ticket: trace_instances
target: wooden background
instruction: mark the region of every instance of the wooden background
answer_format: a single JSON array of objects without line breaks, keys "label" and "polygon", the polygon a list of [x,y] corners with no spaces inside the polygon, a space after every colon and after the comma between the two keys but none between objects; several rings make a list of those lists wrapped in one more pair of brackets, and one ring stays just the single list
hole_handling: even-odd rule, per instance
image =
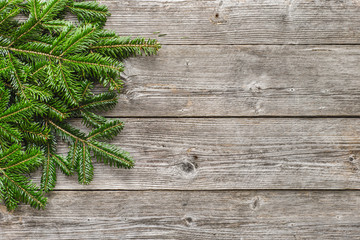
[{"label": "wooden background", "polygon": [[[116,109],[107,113],[107,117],[120,117],[127,123],[123,134],[112,142],[131,153],[137,161],[136,169],[123,170],[97,164],[93,184],[86,186],[79,185],[74,177],[60,176],[56,190],[49,195],[49,205],[45,211],[37,211],[25,206],[11,213],[0,207],[0,239],[235,239],[360,239],[360,9],[360,0],[113,0],[104,2],[112,13],[107,26],[122,35],[144,36],[158,39],[164,45],[157,56],[128,59],[125,72],[126,86]],[[66,152],[66,146],[61,145],[61,151]]]}]

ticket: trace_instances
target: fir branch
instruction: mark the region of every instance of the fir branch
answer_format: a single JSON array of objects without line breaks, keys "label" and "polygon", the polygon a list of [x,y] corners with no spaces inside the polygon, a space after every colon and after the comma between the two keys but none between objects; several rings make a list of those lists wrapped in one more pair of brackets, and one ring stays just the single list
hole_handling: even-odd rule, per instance
[{"label": "fir branch", "polygon": [[67,126],[65,130],[65,126],[61,126],[55,123],[50,120],[47,121],[59,131],[67,136],[71,138],[75,141],[77,140],[83,144],[87,144],[94,152],[95,155],[99,161],[101,160],[107,163],[113,164],[119,167],[122,166],[122,167],[131,168],[134,164],[132,160],[128,155],[128,153],[121,151],[113,146],[91,140],[88,140],[82,136],[78,133],[76,133]]},{"label": "fir branch", "polygon": [[71,173],[73,169],[76,168],[76,154],[79,142],[78,138],[77,140],[76,138],[75,142],[71,148],[68,154],[67,159],[68,162],[70,166],[70,171]]},{"label": "fir branch", "polygon": [[1,135],[2,139],[6,139],[8,142],[13,143],[18,143],[22,140],[20,132],[16,129],[14,128],[10,125],[5,123],[1,123],[0,126],[0,137]]},{"label": "fir branch", "polygon": [[10,118],[16,119],[17,118],[25,118],[31,115],[31,110],[30,112],[31,107],[30,103],[26,102],[22,102],[12,106],[4,112],[5,113],[0,114],[0,122],[3,121],[4,121]]},{"label": "fir branch", "polygon": [[0,24],[1,25],[7,20],[13,17],[14,17],[19,14],[20,11],[17,9],[13,9],[11,12],[6,15],[1,19]]},{"label": "fir branch", "polygon": [[81,98],[84,98],[88,90],[92,84],[93,83],[89,81],[86,85],[81,95]]},{"label": "fir branch", "polygon": [[[32,206],[38,208],[45,208],[46,203],[47,199],[43,197],[37,191],[36,193],[36,188],[33,184],[29,184],[29,180],[28,182],[23,176],[19,175],[17,176],[12,174],[8,174],[4,171],[0,169],[0,173],[4,176],[2,177],[6,179],[7,183],[11,183],[9,187],[10,189],[10,186],[16,190],[16,194],[17,198],[20,198],[23,202],[28,203]],[[18,181],[13,180],[13,178],[17,178]]]},{"label": "fir branch", "polygon": [[112,108],[116,105],[117,101],[118,98],[116,94],[111,92],[109,93],[105,93],[99,94],[89,98],[85,99],[79,106],[72,109],[69,111],[74,111],[79,109],[84,110],[90,109],[95,110],[108,110]]},{"label": "fir branch", "polygon": [[86,139],[86,140],[97,139],[106,139],[110,140],[114,137],[119,134],[119,133],[123,128],[123,122],[119,121],[110,121],[100,126],[99,128],[95,129],[90,133]]},{"label": "fir branch", "polygon": [[10,68],[8,65],[7,67],[1,68],[0,71],[1,72],[6,70]]},{"label": "fir branch", "polygon": [[59,109],[58,109],[52,105],[45,103],[41,103],[44,105],[49,108],[49,117],[56,118],[58,118],[60,120],[66,119],[68,117],[68,113],[66,111],[62,111]]},{"label": "fir branch", "polygon": [[69,176],[70,174],[71,176],[71,168],[70,170],[69,165],[62,156],[55,154],[51,154],[50,152],[50,156],[55,160],[55,162],[60,169],[64,174]]},{"label": "fir branch", "polygon": [[[17,159],[16,159],[7,164],[5,167],[1,168],[0,169],[1,170],[11,170],[16,168],[16,171],[22,171],[20,172],[25,173],[33,170],[30,168],[34,168],[38,166],[39,164],[40,163],[36,161],[32,161],[35,159],[39,159],[42,155],[42,153],[38,150],[30,150],[24,157]],[[19,166],[22,166],[22,168],[19,168]]]},{"label": "fir branch", "polygon": [[68,5],[67,7],[69,8],[71,12],[75,14],[80,22],[93,22],[100,26],[104,25],[106,21],[108,16],[110,16],[110,15],[106,6],[105,5],[101,5],[94,1],[92,2],[72,2],[74,3]]},{"label": "fir branch", "polygon": [[[90,25],[85,25],[83,28],[77,29],[78,30],[74,32],[73,37],[68,40],[67,45],[63,51],[60,55],[60,57],[61,57],[66,54],[70,51],[75,48],[79,48],[79,44],[80,46],[80,50],[85,49],[86,49],[86,46],[91,44],[92,42],[96,42],[95,41],[91,39],[91,35],[95,32],[96,28]],[[79,43],[85,44],[86,42],[86,45],[85,46],[81,46]],[[84,43],[84,40],[89,40],[87,41]]]},{"label": "fir branch", "polygon": [[[90,55],[91,54],[87,55],[91,57],[85,58],[85,56],[79,55],[75,56],[70,56],[67,58],[54,55],[41,52],[19,49],[10,47],[6,47],[0,46],[0,49],[8,50],[22,54],[28,54],[40,57],[47,57],[51,59],[55,59],[71,63],[81,64],[85,66],[87,65],[101,68],[105,68],[121,72],[123,70],[122,66],[117,66],[119,67],[109,64],[99,64],[95,62],[91,62],[95,60],[99,60],[102,58],[99,56],[94,54]],[[77,58],[79,58],[82,60],[77,60]],[[85,61],[88,60],[90,61]]]},{"label": "fir branch", "polygon": [[46,65],[45,65],[41,67],[36,70],[35,72],[31,73],[31,75],[32,77],[36,75],[36,74],[48,66]]},{"label": "fir branch", "polygon": [[134,165],[133,161],[127,152],[121,150],[116,148],[115,146],[111,145],[101,142],[93,141],[89,141],[91,142],[88,142],[89,147],[92,149],[98,161],[102,161],[106,164],[110,164],[108,165],[113,166],[128,168],[132,168]]},{"label": "fir branch", "polygon": [[[64,96],[71,104],[76,106],[79,105],[78,101],[79,101],[75,94],[76,89],[75,84],[74,82],[73,84],[69,78],[69,73],[66,77],[63,67],[60,61],[59,64],[60,77],[58,78],[64,86],[64,91],[61,92],[65,92]],[[69,97],[66,96],[71,96]]]},{"label": "fir branch", "polygon": [[22,129],[21,131],[26,133],[30,135],[33,135],[38,136],[39,139],[48,140],[48,134],[45,134],[33,131],[26,130]]},{"label": "fir branch", "polygon": [[81,110],[81,114],[83,118],[83,125],[84,123],[86,127],[90,127],[97,128],[101,127],[103,124],[107,123],[107,119],[106,119],[103,117],[91,112],[85,110]]},{"label": "fir branch", "polygon": [[44,159],[42,172],[41,183],[41,188],[42,188],[44,192],[48,192],[52,190],[55,186],[56,182],[56,173],[54,165],[52,161],[51,155],[51,151],[50,144],[51,143],[47,142],[46,153],[46,158]]},{"label": "fir branch", "polygon": [[157,43],[153,44],[149,44],[146,43],[142,44],[123,44],[111,45],[95,46],[91,47],[91,49],[96,49],[113,48],[123,48],[128,47],[143,48],[159,48],[159,44]]},{"label": "fir branch", "polygon": [[93,177],[93,167],[90,156],[90,153],[86,146],[84,140],[81,145],[78,148],[78,164],[77,162],[78,170],[78,179],[81,184],[88,184],[92,181]]},{"label": "fir branch", "polygon": [[21,150],[21,146],[17,144],[12,145],[7,151],[0,152],[0,162],[4,161],[6,159],[11,156],[12,156],[17,153]]},{"label": "fir branch", "polygon": [[[22,83],[21,82],[18,71],[15,66],[11,55],[9,51],[8,53],[8,56],[9,62],[11,65],[13,69],[14,75],[14,77],[16,81],[17,85],[17,89],[19,89],[23,97],[28,100],[28,99],[24,91],[24,88]],[[1,45],[0,48],[2,48]]]},{"label": "fir branch", "polygon": [[65,1],[67,0],[50,0],[45,7],[43,12],[41,14],[40,18],[33,22],[30,20],[32,20],[30,17],[27,23],[30,23],[32,27],[28,28],[28,24],[24,24],[22,28],[19,30],[18,35],[18,36],[7,46],[10,47],[16,42],[34,29],[45,19],[50,15],[54,13],[54,9],[55,11],[57,10],[58,11],[61,9],[55,9],[58,8],[56,7],[61,8],[61,3],[64,7],[65,5]]},{"label": "fir branch", "polygon": [[[10,7],[11,8],[12,8],[18,4],[24,1],[22,0],[9,0],[7,1],[1,1],[0,3],[0,13],[4,11],[5,10]],[[1,5],[2,3],[3,5],[2,7]]]},{"label": "fir branch", "polygon": [[79,140],[77,141],[83,142],[85,141],[85,137],[80,134],[82,133],[78,132],[72,133],[70,129],[69,131],[70,126],[66,125],[60,126],[60,124],[57,124],[50,120],[47,120],[47,122],[51,125],[57,130],[61,133],[66,134],[61,136],[63,136],[63,138],[66,138],[66,136],[70,137],[70,139]]},{"label": "fir branch", "polygon": [[[140,38],[120,37],[114,32],[103,29],[107,18],[110,14],[105,6],[95,2],[67,0],[51,0],[47,1],[37,0],[0,0],[0,171],[0,198],[11,211],[21,202],[27,203],[36,208],[43,208],[47,202],[42,193],[54,190],[57,179],[57,169],[67,175],[78,173],[78,181],[82,184],[88,184],[93,180],[94,168],[91,154],[98,161],[112,166],[130,168],[134,166],[134,162],[128,153],[113,145],[100,141],[112,139],[120,133],[124,124],[118,120],[107,119],[93,112],[112,109],[117,104],[117,95],[113,90],[120,92],[122,85],[121,72],[125,69],[122,60],[128,57],[143,54],[148,55],[155,54],[161,48],[156,40]],[[92,130],[86,134],[68,123],[72,117],[81,117],[84,124]],[[40,189],[25,176],[42,165]],[[57,141],[58,137],[69,144],[70,150],[66,157],[57,154]],[[78,18],[80,24],[74,24],[65,19],[65,12],[70,12]],[[97,84],[101,84],[107,88],[104,93],[93,94],[92,89]],[[13,18],[21,12],[28,19],[24,22],[20,22]]]}]

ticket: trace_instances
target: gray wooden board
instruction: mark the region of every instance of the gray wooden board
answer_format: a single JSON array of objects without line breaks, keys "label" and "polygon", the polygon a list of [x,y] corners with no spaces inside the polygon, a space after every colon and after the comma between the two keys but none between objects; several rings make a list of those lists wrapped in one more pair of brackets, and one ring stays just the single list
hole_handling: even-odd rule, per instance
[{"label": "gray wooden board", "polygon": [[187,239],[191,240],[200,239],[337,239],[360,239],[360,215],[358,214],[360,205],[360,191],[354,191],[209,191],[128,191],[112,192],[64,191],[51,193],[50,201],[46,211],[36,211],[27,206],[23,206],[14,213],[7,213],[4,207],[0,207],[0,225],[1,239],[44,239],[48,240],[69,239]]},{"label": "gray wooden board", "polygon": [[[126,127],[122,135],[111,141],[130,152],[138,163],[133,170],[116,169],[97,163],[93,182],[86,187],[76,183],[76,176],[66,177],[59,173],[57,191],[50,193],[48,209],[39,212],[25,205],[11,214],[0,205],[0,239],[346,239],[359,239],[360,165],[360,118],[250,118],[256,116],[359,116],[359,61],[360,47],[351,44],[360,44],[360,5],[358,1],[256,0],[173,0],[119,0],[102,2],[109,6],[112,15],[106,26],[122,35],[144,36],[158,39],[164,45],[157,57],[130,59],[126,61],[127,69],[124,74],[126,85],[118,107],[105,115],[112,117],[202,117],[198,118],[124,118]],[[60,153],[66,153],[65,144],[59,144]],[[352,188],[353,191],[332,191]],[[220,118],[233,116],[249,118]],[[40,174],[33,177],[38,183]],[[300,191],[290,191],[285,189],[300,189]]]},{"label": "gray wooden board", "polygon": [[108,19],[107,27],[122,35],[142,36],[159,39],[163,44],[347,44],[360,43],[360,5],[358,1],[347,0],[343,1],[285,0],[246,0],[242,1],[236,0],[177,0],[173,1],[157,0],[118,0],[116,1],[100,1],[108,6],[112,16]]},{"label": "gray wooden board", "polygon": [[[96,164],[94,180],[91,184],[85,186],[77,184],[77,176],[66,177],[59,173],[59,181],[56,189],[82,189],[86,190],[109,189],[126,189],[130,190],[161,189],[196,190],[229,189],[360,189],[360,127],[360,119],[347,118],[343,119],[311,118],[307,119],[295,118],[286,119],[266,118],[253,119],[231,118],[172,118],[167,119],[149,118],[137,119],[125,119],[125,128],[119,137],[115,138],[112,143],[130,152],[136,162],[135,168],[130,170],[113,168],[100,164]],[[60,145],[59,152],[63,153],[67,151],[66,145]],[[39,180],[40,174],[36,174],[35,180]],[[75,122],[74,126],[80,126],[79,122]]]},{"label": "gray wooden board", "polygon": [[210,46],[163,46],[158,56],[148,57],[132,58],[126,61],[125,82],[125,88],[115,109],[104,114],[108,116],[343,116],[360,116],[360,46],[220,46],[212,45]]}]

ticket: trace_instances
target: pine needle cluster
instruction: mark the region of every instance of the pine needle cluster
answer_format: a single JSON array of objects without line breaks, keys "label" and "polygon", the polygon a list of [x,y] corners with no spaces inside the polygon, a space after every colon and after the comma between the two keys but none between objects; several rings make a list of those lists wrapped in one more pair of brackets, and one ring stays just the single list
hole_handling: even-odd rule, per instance
[{"label": "pine needle cluster", "polygon": [[[15,209],[20,202],[27,203],[36,208],[44,208],[47,200],[44,193],[55,189],[57,169],[67,175],[77,173],[80,184],[89,184],[93,178],[93,159],[111,166],[130,168],[134,166],[134,162],[128,153],[111,144],[105,142],[120,133],[124,125],[122,121],[102,117],[98,112],[113,108],[117,102],[117,94],[123,85],[120,74],[124,69],[122,62],[125,58],[142,54],[149,55],[154,54],[161,48],[156,40],[140,38],[120,37],[115,32],[104,29],[106,20],[109,15],[107,7],[94,2],[76,2],[72,0],[27,0],[0,0],[0,197],[9,210]],[[28,179],[27,174],[39,167],[43,167],[40,188]],[[91,129],[88,135],[68,123],[70,118],[82,118],[84,124]],[[66,141],[70,148],[67,157],[57,154],[57,139]],[[92,90],[97,83],[102,85],[108,90],[96,95]],[[76,16],[79,21],[75,23],[66,19],[69,14]],[[19,21],[19,15],[26,16],[26,21]]]}]

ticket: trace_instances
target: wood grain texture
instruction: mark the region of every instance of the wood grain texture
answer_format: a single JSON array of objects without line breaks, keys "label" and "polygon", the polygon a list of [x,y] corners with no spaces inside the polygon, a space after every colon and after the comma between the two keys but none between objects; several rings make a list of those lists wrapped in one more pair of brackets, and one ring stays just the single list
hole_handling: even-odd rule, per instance
[{"label": "wood grain texture", "polygon": [[345,239],[360,239],[360,217],[358,213],[360,205],[360,191],[353,192],[283,191],[217,191],[172,191],[76,192],[66,191],[51,193],[50,203],[46,211],[37,211],[24,206],[14,213],[8,213],[4,208],[0,208],[0,227],[2,239],[44,239],[48,240],[69,239],[185,239],[191,240],[218,239]]},{"label": "wood grain texture", "polygon": [[159,38],[162,43],[167,44],[349,44],[360,43],[360,28],[357,24],[360,20],[360,4],[358,0],[332,1],[296,0],[247,0],[243,1],[235,0],[201,0],[197,1],[185,0],[166,1],[162,0],[112,0],[110,1],[100,1],[108,6],[112,15],[108,20],[107,27],[122,35],[143,36],[153,38]]},{"label": "wood grain texture", "polygon": [[126,84],[117,106],[113,111],[104,113],[108,116],[360,116],[360,60],[360,47],[355,46],[229,46],[164,46],[158,56],[129,59],[126,63],[126,70],[124,74]]},{"label": "wood grain texture", "polygon": [[[113,168],[100,164],[96,165],[94,180],[90,185],[84,186],[77,184],[77,176],[66,177],[59,173],[59,181],[56,189],[81,189],[85,190],[112,189],[144,190],[149,189],[206,190],[221,189],[360,189],[360,137],[360,119],[299,119],[295,118],[287,119],[241,119],[237,118],[221,119],[217,118],[213,119],[176,118],[172,119],[125,119],[125,131],[111,142],[130,152],[136,161],[135,169],[128,170]],[[67,151],[67,147],[63,145],[58,150],[63,153]],[[39,180],[40,173],[34,179]]]},{"label": "wood grain texture", "polygon": [[[22,205],[17,211],[10,213],[0,205],[0,239],[187,239],[360,239],[360,128],[360,118],[293,118],[297,116],[360,116],[359,86],[360,72],[360,47],[352,44],[360,44],[360,4],[358,0],[331,1],[297,0],[117,0],[105,1],[112,14],[106,26],[119,34],[157,38],[164,45],[158,56],[126,60],[125,89],[115,110],[104,114],[110,117],[123,117],[126,124],[124,132],[111,142],[130,152],[138,164],[131,170],[115,169],[96,162],[94,181],[88,186],[78,185],[76,176],[66,177],[58,172],[58,184],[55,191],[49,194],[49,205],[45,211],[38,211]],[[64,144],[59,144],[59,151],[64,154],[68,150]],[[39,183],[39,171],[32,178]],[[73,121],[74,125],[80,126],[80,121]],[[264,116],[275,118],[253,118]]]}]

